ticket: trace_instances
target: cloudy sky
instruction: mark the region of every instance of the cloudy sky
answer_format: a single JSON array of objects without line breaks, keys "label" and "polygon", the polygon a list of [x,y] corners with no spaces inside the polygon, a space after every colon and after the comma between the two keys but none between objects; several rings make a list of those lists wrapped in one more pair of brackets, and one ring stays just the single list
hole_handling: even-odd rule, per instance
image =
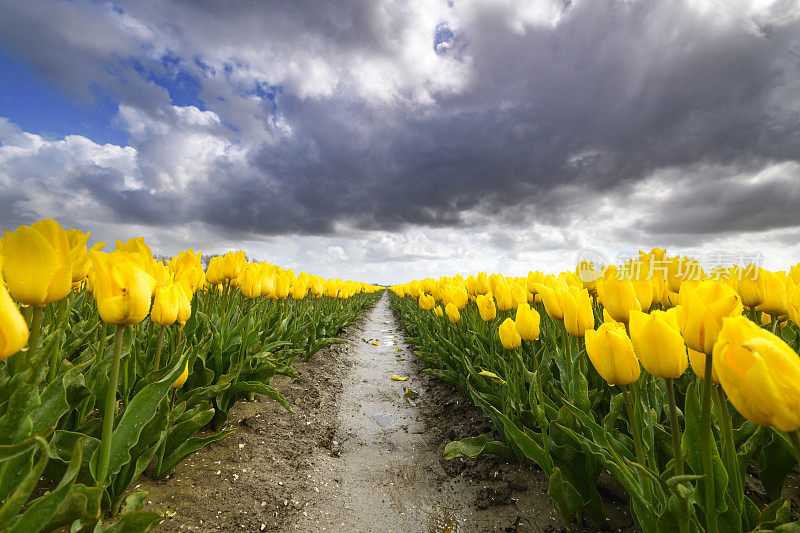
[{"label": "cloudy sky", "polygon": [[17,1],[0,1],[0,228],[9,229],[46,217],[93,232],[95,240],[144,236],[157,253],[170,254],[189,247],[215,252],[242,248],[258,258],[319,274],[393,283],[428,275],[485,270],[515,274],[572,267],[582,250],[591,250],[609,259],[655,245],[708,258],[758,257],[775,270],[800,261],[800,0],[619,0],[235,1]]}]

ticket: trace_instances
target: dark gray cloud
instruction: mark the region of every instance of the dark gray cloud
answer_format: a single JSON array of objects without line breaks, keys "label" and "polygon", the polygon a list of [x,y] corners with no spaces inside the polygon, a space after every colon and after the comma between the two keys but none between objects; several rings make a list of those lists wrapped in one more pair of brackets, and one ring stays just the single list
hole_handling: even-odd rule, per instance
[{"label": "dark gray cloud", "polygon": [[[0,45],[77,98],[91,99],[93,87],[101,87],[120,100],[120,120],[130,132],[136,168],[104,167],[102,162],[73,166],[66,183],[87,194],[116,221],[155,226],[200,222],[232,235],[333,234],[342,227],[390,231],[416,226],[465,228],[490,219],[504,227],[537,222],[568,227],[596,207],[592,198],[612,197],[624,212],[636,187],[668,187],[671,195],[652,216],[639,213],[635,230],[616,229],[627,238],[762,230],[798,226],[796,183],[786,192],[769,180],[753,186],[744,180],[775,164],[800,161],[800,56],[800,22],[795,1],[776,2],[761,12],[748,12],[746,3],[671,1],[595,1],[553,2],[549,15],[531,19],[522,5],[477,2],[421,8],[410,3],[368,2],[119,2],[113,5],[84,2],[2,2]],[[205,111],[171,105],[169,91],[151,80],[176,70],[197,78]],[[514,241],[498,234],[492,242],[500,249],[512,248]],[[665,182],[650,178],[665,168],[671,171]],[[3,198],[14,214],[14,198]]]}]

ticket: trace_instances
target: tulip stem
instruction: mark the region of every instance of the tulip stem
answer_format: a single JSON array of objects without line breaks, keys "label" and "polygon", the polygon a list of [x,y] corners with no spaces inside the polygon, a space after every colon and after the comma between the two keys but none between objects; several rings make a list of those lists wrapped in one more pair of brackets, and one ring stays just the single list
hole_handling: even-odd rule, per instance
[{"label": "tulip stem", "polygon": [[157,339],[156,352],[153,365],[153,369],[156,370],[159,368],[161,355],[163,348],[165,333],[166,326],[161,325],[159,331]]},{"label": "tulip stem", "polygon": [[715,482],[714,478],[712,450],[711,406],[712,358],[712,354],[706,354],[705,369],[703,384],[703,396],[701,418],[701,443],[703,460],[704,482],[706,529],[708,533],[717,533]]},{"label": "tulip stem", "polygon": [[43,307],[39,306],[34,306],[32,312],[32,320],[27,352],[21,351],[15,356],[16,360],[15,359],[14,373],[18,374],[26,369],[27,363],[33,363],[36,356],[40,337]]},{"label": "tulip stem", "polygon": [[564,356],[567,368],[566,383],[566,391],[568,394],[569,401],[573,401],[573,388],[572,384],[573,378],[573,365],[571,347],[568,334],[564,322],[561,322],[562,336],[564,347]]},{"label": "tulip stem", "polygon": [[250,323],[250,319],[253,303],[252,299],[248,299],[247,309],[245,313],[244,321],[244,327],[242,331],[242,336],[240,348],[239,359],[237,362],[237,367],[240,373],[247,353],[248,332]]},{"label": "tulip stem", "polygon": [[645,466],[646,464],[645,456],[641,439],[641,431],[639,425],[638,420],[635,416],[633,406],[630,399],[627,385],[621,385],[621,387],[628,414],[632,427],[632,434],[634,442],[636,456],[637,460],[641,465]]},{"label": "tulip stem", "polygon": [[683,456],[681,446],[681,429],[679,425],[674,389],[674,378],[665,378],[669,405],[672,443],[674,459],[674,469],[676,475],[684,475],[684,467]]},{"label": "tulip stem", "polygon": [[715,398],[717,402],[721,427],[723,438],[723,452],[725,456],[726,470],[733,470],[728,472],[729,483],[728,485],[732,488],[731,493],[737,506],[737,509],[741,509],[744,488],[740,480],[738,461],[732,427],[732,423],[726,399],[720,386],[713,386],[715,393]]},{"label": "tulip stem", "polygon": [[105,483],[109,465],[111,446],[111,440],[117,408],[117,401],[116,397],[124,332],[124,325],[117,325],[115,333],[113,355],[103,414],[102,439],[99,459],[98,463],[96,480],[99,487],[103,487]]},{"label": "tulip stem", "polygon": [[794,448],[794,451],[799,465],[800,463],[800,429],[788,432],[789,438]]}]

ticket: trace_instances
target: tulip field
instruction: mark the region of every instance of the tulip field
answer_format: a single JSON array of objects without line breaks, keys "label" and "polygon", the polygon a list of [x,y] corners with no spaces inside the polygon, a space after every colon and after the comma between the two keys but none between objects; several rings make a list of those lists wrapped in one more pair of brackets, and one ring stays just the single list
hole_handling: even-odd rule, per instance
[{"label": "tulip field", "polygon": [[[654,249],[615,267],[580,263],[575,270],[548,276],[535,270],[526,277],[481,274],[418,280],[390,287],[390,304],[426,373],[452,385],[491,421],[496,432],[451,441],[443,450],[442,461],[497,455],[543,471],[548,479],[547,492],[567,529],[587,524],[600,529],[606,520],[598,479],[608,472],[628,496],[632,522],[640,531],[800,531],[796,495],[786,493],[787,480],[796,479],[800,450],[800,265],[777,273],[750,264],[704,272],[696,261]],[[226,422],[235,403],[261,395],[277,402],[292,416],[292,407],[272,383],[274,376],[299,377],[292,364],[342,341],[337,336],[386,295],[380,286],[298,273],[264,262],[249,262],[243,251],[214,256],[204,265],[201,254],[188,250],[166,260],[156,260],[142,237],[116,243],[114,251],[105,252],[103,242],[87,248],[89,233],[65,229],[50,219],[4,232],[0,254],[0,531],[147,531],[157,527],[166,515],[146,508],[147,493],[137,488],[140,478],[164,479],[189,457],[234,432]],[[409,376],[386,375],[385,384],[406,383]],[[366,347],[379,348],[377,339],[361,339]]]},{"label": "tulip field", "polygon": [[70,531],[147,531],[165,518],[162,514],[142,509],[147,493],[133,489],[141,475],[163,478],[188,456],[231,433],[222,429],[232,405],[255,394],[264,395],[292,410],[279,391],[269,385],[275,375],[297,376],[291,364],[341,340],[334,338],[378,298],[377,288],[363,283],[325,279],[263,263],[248,263],[242,251],[213,257],[205,270],[200,255],[188,250],[165,262],[156,260],[142,238],[117,243],[115,252],[105,253],[100,244],[87,249],[88,233],[65,229],[51,219],[5,232],[0,255],[4,283],[0,284],[0,531],[27,533],[65,528]]},{"label": "tulip field", "polygon": [[[716,270],[706,275],[693,259],[665,256],[665,251],[656,249],[617,267],[596,268],[586,263],[555,276],[533,272],[521,278],[486,275],[420,280],[392,287],[394,307],[429,373],[455,386],[491,419],[502,441],[479,434],[447,445],[446,458],[505,453],[536,464],[549,476],[549,494],[567,525],[586,517],[599,529],[605,520],[597,480],[603,471],[610,472],[630,497],[630,512],[639,531],[798,531],[797,508],[782,492],[788,475],[796,475],[800,446],[800,265],[787,272],[770,272],[753,265]],[[769,500],[755,502],[746,487],[753,466]]]}]

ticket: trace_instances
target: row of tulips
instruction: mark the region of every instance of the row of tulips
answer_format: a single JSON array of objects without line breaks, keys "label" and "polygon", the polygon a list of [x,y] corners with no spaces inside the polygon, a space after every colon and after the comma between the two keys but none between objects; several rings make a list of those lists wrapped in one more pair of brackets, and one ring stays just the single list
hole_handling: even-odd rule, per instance
[{"label": "row of tulips", "polygon": [[262,263],[248,263],[242,251],[214,257],[204,270],[200,255],[188,250],[165,262],[156,260],[142,238],[116,243],[116,251],[102,252],[103,243],[87,248],[89,235],[77,230],[66,231],[52,219],[6,232],[0,246],[0,531],[35,532],[67,527],[72,531],[147,531],[164,518],[162,514],[141,510],[147,493],[129,489],[143,473],[164,478],[183,458],[233,431],[223,429],[230,407],[238,400],[261,393],[292,409],[270,382],[275,374],[298,376],[290,365],[297,356],[309,357],[323,347],[339,342],[334,336],[376,301],[376,287],[354,282],[324,279]]},{"label": "row of tulips", "polygon": [[[789,500],[781,497],[786,479],[800,459],[800,358],[795,350],[800,343],[800,265],[788,273],[767,271],[753,265],[714,270],[707,276],[691,258],[667,258],[664,250],[655,249],[618,267],[596,268],[586,263],[556,276],[534,272],[520,278],[486,275],[419,280],[392,287],[394,305],[429,372],[457,386],[492,418],[504,441],[493,441],[483,435],[448,444],[445,457],[476,456],[486,453],[508,453],[533,460],[550,475],[549,492],[567,525],[580,514],[599,526],[605,521],[596,480],[607,469],[629,493],[632,516],[641,531],[797,531],[800,526]],[[745,490],[749,466],[757,468],[767,499]]]}]

